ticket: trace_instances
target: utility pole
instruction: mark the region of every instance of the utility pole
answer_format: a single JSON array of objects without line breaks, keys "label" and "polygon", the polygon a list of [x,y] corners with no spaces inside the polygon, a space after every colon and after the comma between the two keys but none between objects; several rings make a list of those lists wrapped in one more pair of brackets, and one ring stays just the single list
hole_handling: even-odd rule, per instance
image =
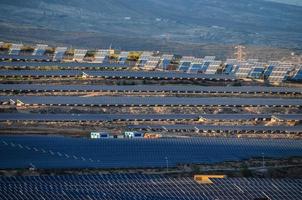
[{"label": "utility pole", "polygon": [[262,167],[264,170],[265,166],[264,157],[264,153],[262,153]]},{"label": "utility pole", "polygon": [[246,56],[246,52],[245,51],[246,47],[241,45],[237,45],[239,46],[235,46],[235,50],[236,50],[234,54],[235,55],[237,60],[239,61],[243,61],[244,60]]},{"label": "utility pole", "polygon": [[166,155],[165,159],[166,163],[166,171],[168,174],[169,166],[168,157]]}]

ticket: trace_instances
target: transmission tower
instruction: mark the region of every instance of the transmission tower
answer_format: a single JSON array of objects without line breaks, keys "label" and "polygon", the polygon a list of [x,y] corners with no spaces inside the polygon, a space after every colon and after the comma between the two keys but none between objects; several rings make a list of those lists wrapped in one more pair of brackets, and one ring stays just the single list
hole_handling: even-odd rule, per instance
[{"label": "transmission tower", "polygon": [[245,59],[246,57],[245,46],[239,45],[237,46],[235,46],[235,50],[236,50],[234,54],[235,55],[237,60],[240,61],[246,60]]}]

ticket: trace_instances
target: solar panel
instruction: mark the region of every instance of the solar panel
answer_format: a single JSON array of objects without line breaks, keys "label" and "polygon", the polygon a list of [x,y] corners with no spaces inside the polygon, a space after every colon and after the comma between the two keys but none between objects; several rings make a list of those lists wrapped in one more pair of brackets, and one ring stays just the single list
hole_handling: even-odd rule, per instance
[{"label": "solar panel", "polygon": [[270,66],[279,66],[280,65],[280,61],[269,61],[268,64]]},{"label": "solar panel", "polygon": [[149,57],[147,61],[144,65],[144,69],[147,70],[154,70],[158,65],[160,61],[160,57],[156,57],[152,56],[150,57]]},{"label": "solar panel", "polygon": [[161,56],[161,60],[165,60],[164,59],[168,60],[172,60],[174,56],[175,55],[169,54],[164,54]]},{"label": "solar panel", "polygon": [[151,57],[153,54],[153,52],[147,51],[143,51],[140,57],[140,58],[144,58]]},{"label": "solar panel", "polygon": [[34,56],[43,56],[48,46],[48,45],[41,44],[37,44],[33,53],[31,54]]},{"label": "solar panel", "polygon": [[269,81],[272,82],[280,83],[284,81],[284,79],[285,81],[289,72],[292,68],[292,65],[284,64],[282,64],[278,66],[273,68],[273,69],[270,76],[268,78]]},{"label": "solar panel", "polygon": [[225,63],[226,64],[234,64],[232,65],[238,64],[238,63],[237,59],[227,59]]},{"label": "solar panel", "polygon": [[208,97],[200,98],[178,97],[142,97],[132,96],[120,97],[112,96],[90,97],[66,96],[0,96],[0,101],[2,104],[10,101],[11,99],[15,101],[20,100],[26,105],[32,106],[33,105],[45,105],[49,106],[53,105],[62,106],[70,105],[77,106],[92,106],[115,107],[148,107],[171,106],[212,107],[282,107],[302,107],[302,101],[299,99],[264,98],[230,98],[226,97],[222,98]]},{"label": "solar panel", "polygon": [[212,62],[211,62],[205,72],[205,74],[216,74],[218,69],[220,68],[222,62],[220,61],[214,61]]},{"label": "solar panel", "polygon": [[201,86],[187,85],[189,86],[181,85],[55,85],[33,84],[18,84],[18,88],[15,84],[0,84],[0,91],[5,92],[12,92],[16,93],[29,92],[52,92],[50,91],[59,92],[69,92],[73,91],[78,92],[131,92],[138,93],[142,92],[153,93],[176,93],[180,94],[183,93],[206,94],[266,94],[276,95],[289,94],[297,94],[302,95],[302,88],[292,87],[276,87],[254,86],[227,86],[229,87],[221,86]]},{"label": "solar panel", "polygon": [[195,129],[199,132],[205,132],[205,133],[209,132],[230,133],[235,133],[233,134],[240,133],[293,133],[297,134],[302,133],[302,126],[259,126],[261,125],[253,126],[243,125],[241,126],[237,125],[233,126],[211,125],[202,125],[198,124],[194,125],[182,125],[179,124],[175,125],[164,125],[164,129],[162,125],[133,125],[127,126],[132,130],[136,130],[147,131],[148,129],[152,131],[159,131],[163,132],[168,131],[179,131],[196,132]]},{"label": "solar panel", "polygon": [[216,57],[214,56],[205,56],[203,60],[205,62],[209,62],[214,61]]},{"label": "solar panel", "polygon": [[184,200],[227,199],[248,200],[246,199],[257,200],[271,199],[278,200],[282,200],[286,199],[297,200],[301,197],[300,193],[302,181],[301,179],[293,179],[247,178],[211,178],[211,184],[200,184],[191,177],[183,176],[170,176],[158,174],[141,174],[131,173],[127,174],[121,173],[107,173],[109,174],[59,175],[21,176],[1,176],[0,181],[1,192],[0,199],[78,199],[101,200],[111,199],[118,200],[169,200],[180,199]]},{"label": "solar panel", "polygon": [[[235,81],[236,77],[229,75],[225,75],[217,74],[213,75],[199,74],[195,74],[176,72],[164,72],[155,71],[157,72],[151,71],[123,71],[101,70],[96,71],[90,70],[81,71],[79,70],[20,70],[1,70],[0,77],[40,77],[38,78],[45,77],[77,77],[83,73],[83,72],[91,77],[98,78],[123,79],[158,80],[197,80],[220,81]],[[93,64],[97,66],[96,63],[72,63],[71,67],[78,66],[82,64],[86,67],[86,64]],[[53,66],[69,66],[70,63],[61,63]],[[104,64],[103,66],[105,67],[110,64]],[[116,63],[112,67],[116,68]],[[21,66],[26,66],[26,64],[22,64]],[[5,62],[0,62],[0,65],[4,63]],[[6,64],[3,65],[6,66]]]},{"label": "solar panel", "polygon": [[[51,63],[48,61],[51,61],[50,57],[45,55],[41,56],[33,55],[0,55],[0,60],[12,60],[12,61],[4,63],[0,63],[1,67],[2,66],[8,65],[5,67],[11,66],[16,63],[21,63],[20,62],[21,61],[26,61],[28,62],[33,61],[38,62],[45,61]],[[14,62],[17,60],[18,62]],[[17,65],[19,64],[15,64]]]},{"label": "solar panel", "polygon": [[101,50],[97,50],[94,57],[95,57],[95,58],[94,62],[97,63],[104,63],[109,61],[109,58],[111,54],[112,50],[110,49],[99,49]]},{"label": "solar panel", "polygon": [[292,80],[297,81],[301,81],[302,79],[302,67],[299,68],[301,69],[298,69],[291,79]]},{"label": "solar panel", "polygon": [[224,177],[219,179],[211,178],[211,184],[200,184],[191,177],[183,176],[170,176],[158,174],[141,174],[131,173],[127,174],[121,173],[108,173],[110,174],[58,175],[22,176],[1,176],[0,181],[1,192],[0,199],[79,199],[102,200],[110,199],[119,200],[132,200],[137,199],[152,200],[168,200],[181,199],[185,200],[224,199],[230,199],[245,200],[249,199],[258,200],[270,199],[281,200],[287,199],[296,200],[300,199],[301,195],[300,193],[302,181],[301,179],[293,179],[247,178],[232,178]]},{"label": "solar panel", "polygon": [[[281,121],[302,121],[302,114],[279,114],[275,115],[265,114],[200,114],[202,115],[196,114],[37,114],[33,113],[29,114],[25,113],[0,113],[0,121],[52,121],[56,122],[75,121],[83,121],[81,122],[90,121],[149,121],[196,121],[196,122],[200,119],[207,121],[265,121],[273,119],[271,118],[277,119]],[[210,126],[202,126],[210,129],[214,130],[218,127]],[[234,130],[231,126],[231,128],[221,126],[227,130]],[[285,130],[286,130],[286,127],[280,127]],[[240,127],[236,129],[240,131]],[[152,126],[147,128],[152,129]],[[242,129],[246,128],[243,125]],[[277,130],[281,131],[280,129]]]},{"label": "solar panel", "polygon": [[170,64],[174,56],[175,55],[163,54],[161,57],[159,66],[164,70],[168,69],[167,68]]},{"label": "solar panel", "polygon": [[258,59],[248,59],[246,62],[250,64],[254,64],[258,62],[260,60]]},{"label": "solar panel", "polygon": [[7,152],[0,157],[0,168],[5,169],[28,168],[30,163],[34,163],[35,167],[41,169],[46,168],[50,169],[55,168],[115,168],[166,167],[166,162],[165,157],[169,158],[169,166],[174,167],[179,164],[206,164],[217,163],[227,161],[236,161],[259,157],[264,153],[266,157],[275,158],[284,158],[296,156],[300,156],[302,152],[302,140],[255,139],[233,138],[184,138],[180,139],[172,138],[165,138],[156,140],[140,139],[136,140],[128,139],[92,140],[81,138],[74,138],[57,136],[8,136],[0,135],[0,152]]},{"label": "solar panel", "polygon": [[257,62],[258,63],[254,63],[254,65],[253,65],[251,70],[249,74],[249,77],[252,78],[258,79],[261,78],[265,70],[265,63],[261,63]]},{"label": "solar panel", "polygon": [[73,60],[75,61],[82,62],[87,52],[87,50],[85,49],[75,49],[74,52],[74,56]]},{"label": "solar panel", "polygon": [[[0,62],[0,67],[4,67],[10,69],[10,68],[17,69],[33,69],[33,70],[33,74],[38,72],[34,72],[34,70],[43,69],[45,68],[43,67],[54,67],[56,71],[58,68],[62,70],[66,70],[70,69],[77,70],[83,70],[87,69],[91,70],[96,69],[109,69],[113,70],[118,69],[125,69],[129,67],[130,66],[126,64],[114,63],[99,63],[69,62],[32,62],[28,61],[26,62],[16,62],[12,61],[14,62]],[[31,60],[44,61],[49,59],[49,57],[45,56],[41,57],[33,56],[9,56],[8,58]],[[29,73],[29,71],[25,71],[23,72]],[[39,72],[43,73],[43,71],[42,70]],[[14,71],[11,72],[14,73]],[[78,72],[81,73],[81,71]],[[61,73],[64,74],[64,72]]]},{"label": "solar panel", "polygon": [[149,60],[149,59],[153,59],[152,60],[150,63],[150,67],[153,67],[155,62],[154,60],[157,59],[159,59],[159,57],[155,57],[151,56],[153,55],[153,52],[145,51],[141,54],[141,55],[138,60],[137,66],[142,68],[146,67],[145,66]]},{"label": "solar panel", "polygon": [[19,55],[22,47],[23,47],[23,44],[12,44],[9,51],[9,55]]},{"label": "solar panel", "polygon": [[264,78],[266,79],[271,75],[274,68],[279,66],[280,64],[280,62],[278,61],[270,61],[269,60],[268,65],[265,69],[264,74]]},{"label": "solar panel", "polygon": [[196,57],[188,56],[183,56],[180,61],[180,63],[178,69],[180,71],[187,72],[190,67],[192,62],[194,62],[195,58]]},{"label": "solar panel", "polygon": [[237,59],[227,59],[225,63],[224,64],[223,70],[223,74],[234,74],[235,72],[236,66],[237,66],[239,62],[238,63]]},{"label": "solar panel", "polygon": [[208,62],[203,62],[205,61],[201,58],[194,58],[194,59],[191,63],[190,68],[189,66],[188,72],[193,73],[204,72],[207,67],[204,66],[210,63]]},{"label": "solar panel", "polygon": [[67,47],[57,47],[54,53],[53,60],[54,61],[62,61],[65,53],[67,51]]},{"label": "solar panel", "polygon": [[243,63],[239,64],[237,71],[235,73],[236,77],[241,78],[247,78],[250,73],[252,69],[252,66],[254,65],[247,63]]},{"label": "solar panel", "polygon": [[128,58],[129,52],[125,51],[123,51],[121,52],[120,53],[118,58],[118,62],[122,64],[124,64]]}]

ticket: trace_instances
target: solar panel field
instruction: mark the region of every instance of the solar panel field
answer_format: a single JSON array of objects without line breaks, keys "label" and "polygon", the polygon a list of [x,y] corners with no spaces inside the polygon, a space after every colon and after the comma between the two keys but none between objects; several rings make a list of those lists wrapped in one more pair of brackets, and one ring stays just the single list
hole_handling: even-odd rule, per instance
[{"label": "solar panel field", "polygon": [[[184,57],[177,60],[173,55],[163,55],[153,52],[140,52],[136,59],[130,58],[131,52],[112,54],[110,50],[96,50],[94,56],[86,57],[87,49],[73,49],[74,55],[66,54],[69,48],[61,47],[53,48],[53,55],[38,45],[34,50],[40,55],[16,55],[22,51],[16,46],[12,55],[0,55],[0,127],[0,199],[254,199],[301,199],[301,190],[302,142],[301,138],[302,128],[302,90],[300,85],[285,82],[290,67],[285,67],[278,62],[271,62],[271,67],[254,59],[244,62],[229,60],[225,63],[215,60],[215,56],[208,56],[204,58]],[[193,175],[198,173],[223,174],[231,175],[220,179],[210,179],[211,184],[203,184],[193,179]],[[278,87],[269,81],[276,72],[280,81]],[[279,74],[279,65],[286,70]]]},{"label": "solar panel field", "polygon": [[86,139],[59,137],[33,136],[0,136],[0,150],[1,154],[0,163],[0,168],[26,168],[32,165],[38,168],[106,168],[165,168],[167,160],[170,167],[175,167],[180,164],[205,164],[218,163],[228,161],[238,161],[244,159],[249,159],[255,157],[262,157],[262,153],[268,158],[278,158],[296,156],[302,155],[302,141],[288,140],[273,140],[222,138],[202,138],[180,139],[163,139],[153,140],[139,139],[135,140],[127,139],[90,140]]},{"label": "solar panel field", "polygon": [[131,200],[135,199],[158,200],[178,199],[187,200],[224,199],[236,199],[240,200],[253,199],[299,200],[301,196],[302,179],[284,179],[238,178],[233,178],[213,179],[213,184],[198,184],[192,178],[174,177],[159,175],[125,174],[118,174],[112,175],[108,174],[106,175],[75,175],[53,176],[42,176],[14,177],[0,178],[0,195],[1,199],[9,200],[18,199],[102,199]]}]

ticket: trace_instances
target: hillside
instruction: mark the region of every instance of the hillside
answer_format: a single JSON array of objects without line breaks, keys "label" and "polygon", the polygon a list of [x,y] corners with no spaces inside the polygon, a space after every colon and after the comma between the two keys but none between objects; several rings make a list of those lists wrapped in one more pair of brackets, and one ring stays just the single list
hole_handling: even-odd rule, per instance
[{"label": "hillside", "polygon": [[[261,0],[238,0],[232,3],[222,0],[168,0],[164,1],[160,0],[90,0],[86,1],[78,0],[63,1],[59,0],[29,0],[20,2],[19,0],[2,0],[0,4],[0,11],[2,15],[0,22],[0,39],[5,40],[40,41],[48,40],[55,43],[70,44],[73,40],[75,45],[91,47],[103,47],[112,44],[118,48],[129,49],[140,48],[146,46],[154,48],[162,45],[169,49],[168,44],[179,43],[185,45],[195,44],[226,45],[226,46],[240,43],[248,45],[280,47],[282,48],[301,49],[302,43],[302,7],[283,4]],[[91,41],[97,38],[102,40],[98,45]],[[149,46],[147,43],[155,44]],[[78,37],[82,40],[77,41]]]}]

